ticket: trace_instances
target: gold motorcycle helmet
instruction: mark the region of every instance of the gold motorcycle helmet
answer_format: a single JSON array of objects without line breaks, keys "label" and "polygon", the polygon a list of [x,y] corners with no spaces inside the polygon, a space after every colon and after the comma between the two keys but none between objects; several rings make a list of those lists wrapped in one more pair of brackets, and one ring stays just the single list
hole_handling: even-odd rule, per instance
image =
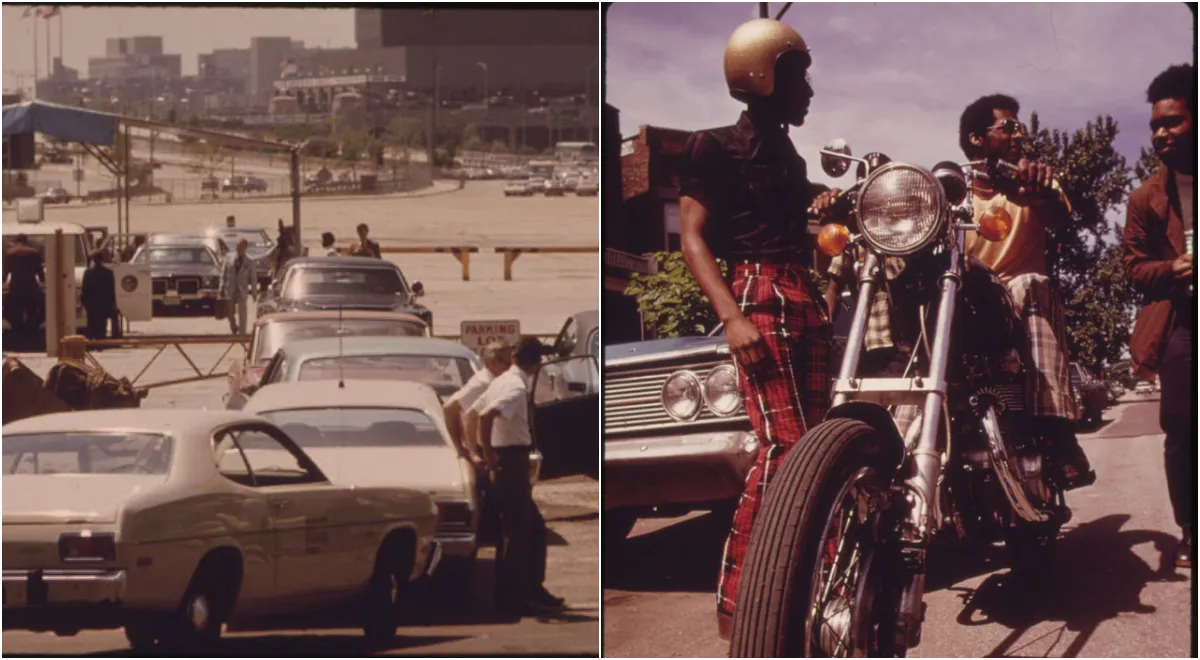
[{"label": "gold motorcycle helmet", "polygon": [[809,55],[808,47],[799,33],[789,26],[777,20],[761,18],[744,23],[735,30],[728,41],[724,55],[724,70],[730,94],[736,99],[747,103],[753,97],[770,97],[775,88],[776,64],[779,58],[786,53],[794,51]]}]

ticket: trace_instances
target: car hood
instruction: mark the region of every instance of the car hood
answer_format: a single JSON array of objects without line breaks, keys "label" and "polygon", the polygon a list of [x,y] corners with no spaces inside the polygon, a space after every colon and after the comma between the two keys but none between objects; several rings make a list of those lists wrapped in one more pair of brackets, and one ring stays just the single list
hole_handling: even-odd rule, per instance
[{"label": "car hood", "polygon": [[701,355],[718,354],[729,355],[728,342],[724,335],[712,337],[685,337],[655,340],[613,345],[604,348],[604,361],[606,366],[611,365],[617,366],[678,359]]},{"label": "car hood", "polygon": [[409,306],[408,300],[403,297],[391,295],[359,294],[350,295],[311,296],[301,299],[283,299],[282,306],[298,309],[333,310],[341,309],[375,310],[392,310]]},{"label": "car hood", "polygon": [[3,520],[4,524],[115,523],[120,509],[133,496],[162,484],[166,480],[166,475],[16,475],[8,474],[3,477]]},{"label": "car hood", "polygon": [[220,272],[216,267],[199,265],[164,265],[164,266],[151,266],[151,278],[175,276],[199,276],[203,277],[212,276],[219,276]]},{"label": "car hood", "polygon": [[368,447],[317,447],[304,450],[334,484],[366,487],[402,487],[435,494],[454,493],[466,490],[467,486],[460,468],[458,456],[451,447],[400,447],[390,448]]}]

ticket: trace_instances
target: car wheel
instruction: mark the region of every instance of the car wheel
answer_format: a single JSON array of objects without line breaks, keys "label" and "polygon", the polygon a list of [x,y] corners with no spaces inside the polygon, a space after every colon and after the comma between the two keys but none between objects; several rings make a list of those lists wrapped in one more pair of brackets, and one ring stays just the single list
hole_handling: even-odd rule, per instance
[{"label": "car wheel", "polygon": [[191,653],[201,648],[213,645],[220,639],[225,614],[229,609],[225,603],[229,589],[225,589],[224,580],[211,563],[204,563],[197,571],[183,597],[178,610],[167,622],[159,636],[159,644],[170,649]]},{"label": "car wheel", "polygon": [[157,640],[157,636],[153,624],[143,621],[135,621],[129,623],[124,626],[124,634],[132,650],[139,653],[147,652],[151,650]]},{"label": "car wheel", "polygon": [[467,601],[470,593],[477,552],[472,552],[468,557],[445,557],[439,564],[433,580],[434,599],[444,605],[457,606]]},{"label": "car wheel", "polygon": [[404,560],[396,551],[395,544],[384,543],[379,552],[374,572],[364,597],[363,606],[363,630],[368,643],[375,645],[386,645],[395,639],[402,594],[407,585],[407,573]]}]

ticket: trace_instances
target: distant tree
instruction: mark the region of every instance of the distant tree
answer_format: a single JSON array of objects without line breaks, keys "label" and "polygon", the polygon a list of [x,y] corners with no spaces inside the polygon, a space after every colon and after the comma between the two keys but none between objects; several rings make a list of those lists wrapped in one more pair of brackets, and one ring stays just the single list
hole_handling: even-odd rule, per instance
[{"label": "distant tree", "polygon": [[[654,330],[659,337],[671,337],[703,335],[714,329],[719,322],[711,306],[693,277],[681,253],[677,252],[657,252],[652,255],[659,267],[654,275],[634,274],[624,293],[637,299],[646,328]],[[724,273],[725,264],[718,262]]]},{"label": "distant tree", "polygon": [[188,169],[193,172],[208,177],[215,177],[216,171],[227,161],[227,152],[218,144],[205,141],[198,141],[188,147],[189,157]]},{"label": "distant tree", "polygon": [[330,138],[322,137],[314,137],[306,140],[301,149],[302,153],[306,156],[314,158],[318,158],[323,161],[329,159],[334,158],[338,155],[339,147],[338,143]]},{"label": "distant tree", "polygon": [[1140,150],[1139,158],[1134,167],[1134,177],[1139,183],[1145,181],[1153,175],[1156,171],[1162,167],[1162,163],[1153,149],[1142,147]]},{"label": "distant tree", "polygon": [[461,145],[462,151],[481,151],[484,145],[483,141],[480,136],[479,127],[474,123],[469,123],[464,127]]},{"label": "distant tree", "polygon": [[410,150],[424,142],[424,125],[421,120],[410,117],[397,117],[391,121],[386,130],[382,139],[394,149],[400,151],[405,164],[410,160]]}]

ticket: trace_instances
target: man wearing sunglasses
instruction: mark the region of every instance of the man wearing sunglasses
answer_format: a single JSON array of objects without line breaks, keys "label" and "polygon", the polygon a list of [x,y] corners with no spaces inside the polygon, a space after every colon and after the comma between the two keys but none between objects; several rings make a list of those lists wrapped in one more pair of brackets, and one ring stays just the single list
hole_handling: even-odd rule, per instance
[{"label": "man wearing sunglasses", "polygon": [[1092,485],[1096,477],[1075,435],[1076,406],[1070,383],[1064,310],[1055,286],[1047,272],[1047,240],[1049,231],[1065,228],[1071,220],[1070,204],[1054,177],[1053,167],[1045,163],[1032,162],[1025,157],[1029,132],[1018,119],[1019,103],[1010,96],[995,94],[978,99],[965,109],[960,120],[960,146],[971,161],[1002,159],[1019,167],[1011,177],[1015,185],[994,186],[978,181],[973,194],[973,215],[976,222],[986,213],[1007,214],[1011,222],[1009,235],[1002,241],[988,241],[973,231],[966,232],[966,253],[988,267],[1008,289],[1028,335],[1031,363],[1026,365],[1028,399],[1040,433],[1053,443],[1063,486],[1068,489]]},{"label": "man wearing sunglasses", "polygon": [[[808,181],[806,165],[788,137],[788,127],[803,125],[813,94],[807,75],[811,60],[806,44],[794,29],[774,19],[756,19],[737,27],[726,46],[724,64],[729,93],[748,107],[735,125],[695,132],[686,142],[680,179],[681,249],[691,271],[724,326],[733,357],[739,367],[740,387],[760,448],[748,475],[726,546],[718,587],[718,623],[721,636],[728,639],[750,532],[766,488],[787,450],[825,416],[829,403],[828,365],[830,328],[824,304],[809,275],[812,247],[807,232],[807,209],[829,210],[834,193],[817,189]],[[725,276],[716,259],[724,259],[729,271]]]}]

